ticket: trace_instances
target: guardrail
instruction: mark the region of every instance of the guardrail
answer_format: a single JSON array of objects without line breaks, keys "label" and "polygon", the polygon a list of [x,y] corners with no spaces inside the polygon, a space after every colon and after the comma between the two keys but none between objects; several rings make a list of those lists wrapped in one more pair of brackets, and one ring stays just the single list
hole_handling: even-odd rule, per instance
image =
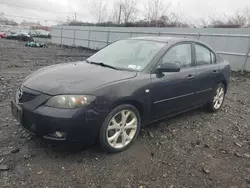
[{"label": "guardrail", "polygon": [[[225,55],[233,56],[244,57],[244,61],[242,64],[244,65],[238,69],[245,70],[248,61],[248,57],[250,57],[250,35],[227,34],[220,34],[200,33],[188,33],[168,32],[156,32],[130,31],[109,30],[82,29],[68,28],[53,28],[53,30],[60,30],[60,35],[52,35],[52,38],[60,38],[60,44],[63,45],[63,39],[69,39],[73,40],[73,44],[71,45],[75,46],[77,40],[80,41],[87,41],[87,46],[83,46],[91,49],[90,44],[90,42],[95,42],[102,43],[105,45],[104,46],[114,42],[114,40],[110,40],[110,35],[113,34],[127,34],[131,37],[136,34],[137,35],[144,35],[165,36],[171,35],[178,36],[190,36],[194,37],[198,40],[200,40],[200,37],[204,36],[207,37],[216,37],[237,38],[243,38],[248,40],[248,45],[246,51],[246,53],[239,53],[223,51],[217,51],[218,54]],[[106,33],[106,40],[101,40],[91,39],[91,33],[93,32]],[[76,37],[76,32],[79,31],[83,31],[88,33],[86,38],[82,38]],[[63,31],[73,31],[73,35],[72,37],[66,36],[63,35]]]}]

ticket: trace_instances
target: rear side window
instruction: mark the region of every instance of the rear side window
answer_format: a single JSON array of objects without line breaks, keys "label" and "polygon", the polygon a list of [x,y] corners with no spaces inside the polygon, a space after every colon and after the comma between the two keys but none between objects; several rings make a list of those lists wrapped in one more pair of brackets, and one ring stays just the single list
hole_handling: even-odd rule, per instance
[{"label": "rear side window", "polygon": [[[203,65],[210,64],[212,63],[211,52],[210,50],[200,45],[195,44],[197,45],[195,45],[196,57],[196,64],[199,65]],[[215,57],[214,58],[215,60]]]}]

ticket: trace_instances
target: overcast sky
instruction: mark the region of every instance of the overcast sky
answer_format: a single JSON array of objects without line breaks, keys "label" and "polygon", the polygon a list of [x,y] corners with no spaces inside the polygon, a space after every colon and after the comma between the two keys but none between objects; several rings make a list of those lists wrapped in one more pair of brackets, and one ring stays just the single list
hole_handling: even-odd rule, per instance
[{"label": "overcast sky", "polygon": [[[40,22],[43,24],[46,22],[43,20],[56,20],[54,21],[48,21],[47,23],[48,25],[55,24],[57,20],[62,21],[66,21],[67,15],[73,19],[75,11],[77,15],[77,19],[84,21],[94,21],[94,19],[90,12],[90,9],[92,4],[92,0],[17,0],[0,0],[0,13],[4,13],[5,17],[16,20],[19,22],[23,20],[32,21],[39,21],[37,20],[32,20],[27,18],[41,18]],[[236,11],[240,11],[246,7],[250,7],[250,0],[172,0],[172,5],[170,9],[174,12],[179,2],[181,11],[184,13],[185,17],[193,20],[197,20],[202,17],[206,18],[210,16],[218,16],[224,13],[230,14]],[[149,0],[137,0],[138,8],[141,12],[142,16],[143,4]],[[121,0],[107,0],[110,12],[115,2],[119,2]],[[11,6],[12,5],[30,8],[34,10],[20,8]],[[9,5],[3,5],[8,3]],[[167,2],[169,1],[165,0]]]}]

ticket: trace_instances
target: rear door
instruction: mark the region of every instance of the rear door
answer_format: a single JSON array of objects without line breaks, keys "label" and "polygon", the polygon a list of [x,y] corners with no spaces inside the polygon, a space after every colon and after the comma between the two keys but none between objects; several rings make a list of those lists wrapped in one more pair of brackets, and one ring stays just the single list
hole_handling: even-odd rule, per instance
[{"label": "rear door", "polygon": [[180,72],[168,73],[163,73],[163,75],[159,75],[154,73],[151,74],[152,83],[151,92],[152,105],[151,110],[152,120],[160,119],[161,118],[181,111],[192,107],[195,99],[196,83],[196,71],[195,64],[192,51],[191,43],[186,42],[177,44],[170,48],[160,60],[157,65],[157,67],[165,63],[174,63],[179,64],[181,68]]},{"label": "rear door", "polygon": [[216,86],[219,79],[219,66],[216,62],[216,56],[214,52],[206,46],[202,44],[198,43],[194,43],[193,46],[195,54],[195,59],[197,71],[197,86],[196,97],[197,103],[202,104],[208,101],[211,97],[213,90]]}]

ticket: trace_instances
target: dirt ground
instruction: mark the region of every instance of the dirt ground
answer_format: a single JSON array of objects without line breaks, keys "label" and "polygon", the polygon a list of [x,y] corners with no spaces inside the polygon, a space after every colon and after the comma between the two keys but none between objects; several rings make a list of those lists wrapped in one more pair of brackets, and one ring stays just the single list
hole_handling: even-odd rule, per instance
[{"label": "dirt ground", "polygon": [[231,79],[230,87],[223,107],[220,112],[213,114],[201,108],[155,124],[141,131],[139,137],[131,147],[123,153],[111,154],[104,153],[96,146],[76,152],[70,148],[61,146],[51,146],[26,134],[13,118],[10,111],[10,101],[14,95],[16,89],[25,77],[33,71],[48,65],[77,60],[82,60],[92,52],[83,49],[59,47],[51,45],[47,48],[31,48],[25,47],[23,42],[0,40],[0,187],[27,188],[112,188],[152,188],[156,187],[163,188],[205,188],[209,187],[222,188],[250,188],[250,75],[234,75]]}]

